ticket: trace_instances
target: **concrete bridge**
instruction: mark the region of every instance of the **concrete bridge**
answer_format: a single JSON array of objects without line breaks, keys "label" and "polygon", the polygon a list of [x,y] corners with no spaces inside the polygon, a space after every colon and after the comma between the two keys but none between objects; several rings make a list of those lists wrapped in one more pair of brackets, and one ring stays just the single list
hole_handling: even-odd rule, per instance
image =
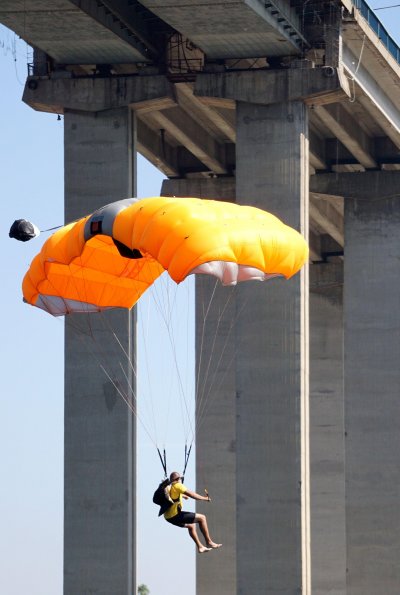
[{"label": "concrete bridge", "polygon": [[[400,242],[399,170],[400,166],[400,51],[364,1],[276,1],[112,0],[2,0],[0,20],[36,49],[22,99],[36,110],[65,114],[65,213],[68,221],[111,201],[135,194],[135,153],[140,152],[169,177],[159,192],[166,194],[220,198],[257,205],[277,214],[310,238],[310,267],[288,283],[240,287],[232,310],[237,344],[223,357],[236,359],[213,398],[206,423],[196,438],[215,498],[214,517],[225,530],[222,554],[198,563],[197,593],[207,595],[309,594],[396,595],[400,592],[400,471],[398,457],[400,442]],[[66,323],[65,498],[64,592],[69,595],[92,592],[115,595],[135,593],[135,420],[122,408],[107,409],[107,388]],[[134,313],[113,313],[113,323],[134,355]],[[224,299],[221,289],[213,303],[215,317]],[[197,291],[211,290],[202,279]]]}]

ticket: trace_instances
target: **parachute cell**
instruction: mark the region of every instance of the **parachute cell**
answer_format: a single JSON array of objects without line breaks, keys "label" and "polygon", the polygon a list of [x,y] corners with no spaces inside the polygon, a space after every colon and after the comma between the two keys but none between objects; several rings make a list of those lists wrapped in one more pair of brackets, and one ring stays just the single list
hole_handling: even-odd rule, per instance
[{"label": "parachute cell", "polygon": [[295,230],[281,222],[277,217],[258,208],[225,202],[192,198],[155,197],[144,199],[127,199],[105,206],[91,215],[58,230],[44,243],[41,251],[34,259],[23,281],[23,293],[25,301],[54,315],[61,315],[71,312],[93,312],[115,307],[131,308],[151,284],[166,270],[173,280],[178,283],[193,273],[214,275],[227,285],[251,279],[265,279],[276,276],[289,278],[299,271],[308,258],[308,249],[304,238]]}]

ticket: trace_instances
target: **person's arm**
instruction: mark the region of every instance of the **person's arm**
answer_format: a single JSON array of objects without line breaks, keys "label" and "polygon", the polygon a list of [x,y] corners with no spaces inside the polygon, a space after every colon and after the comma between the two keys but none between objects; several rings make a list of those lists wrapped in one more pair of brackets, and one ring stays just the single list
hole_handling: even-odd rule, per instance
[{"label": "person's arm", "polygon": [[206,501],[211,502],[211,500],[208,494],[205,496],[203,496],[195,492],[188,489],[187,489],[184,494],[187,496],[196,500]]}]

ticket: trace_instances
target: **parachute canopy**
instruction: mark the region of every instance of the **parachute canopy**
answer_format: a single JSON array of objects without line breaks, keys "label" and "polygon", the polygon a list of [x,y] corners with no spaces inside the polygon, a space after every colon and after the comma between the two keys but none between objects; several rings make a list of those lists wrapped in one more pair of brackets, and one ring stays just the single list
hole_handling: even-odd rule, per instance
[{"label": "parachute canopy", "polygon": [[263,280],[277,276],[288,278],[298,272],[308,258],[308,247],[303,237],[295,230],[281,222],[276,216],[257,208],[219,201],[190,198],[155,197],[143,199],[125,199],[105,206],[88,216],[59,229],[44,243],[40,252],[33,260],[23,282],[23,293],[25,301],[54,315],[62,315],[73,312],[93,312],[115,307],[131,308],[151,284],[166,270],[177,284],[190,274],[197,273],[217,276],[224,285],[233,285],[240,281],[255,279]]}]

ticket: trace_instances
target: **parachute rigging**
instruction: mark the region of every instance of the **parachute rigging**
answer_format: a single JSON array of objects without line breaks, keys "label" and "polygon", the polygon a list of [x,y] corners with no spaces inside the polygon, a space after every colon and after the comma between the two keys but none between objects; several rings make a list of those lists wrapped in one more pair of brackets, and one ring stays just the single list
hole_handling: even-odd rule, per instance
[{"label": "parachute rigging", "polygon": [[[203,358],[203,346],[201,341],[196,383],[196,421],[192,423],[176,356],[175,338],[170,329],[172,301],[169,294],[157,300],[157,284],[166,274],[179,285],[191,274],[214,276],[218,279],[204,310],[202,337],[218,281],[233,286],[242,281],[265,280],[278,276],[288,279],[299,271],[308,259],[308,248],[303,236],[271,214],[257,208],[225,202],[192,198],[156,197],[144,199],[127,199],[106,205],[92,214],[59,229],[44,243],[40,252],[34,259],[23,281],[23,295],[25,301],[55,316],[74,313],[89,314],[115,308],[132,308],[150,288],[155,288],[155,303],[162,311],[162,303],[167,303],[169,310],[162,313],[175,359],[181,407],[188,420],[191,439],[185,440],[184,476],[189,459],[196,429],[204,413],[216,376],[209,381],[207,394],[205,382],[200,382],[201,373],[208,378],[211,372],[218,329],[232,296],[227,290],[227,302],[217,319],[214,340],[207,358]],[[137,374],[137,369],[114,332],[114,336],[128,363],[128,370],[121,366],[127,389],[122,389],[115,370],[112,374],[99,356],[99,364],[122,398],[138,418],[136,400],[130,376]],[[235,324],[235,317],[228,321],[227,337],[218,361],[223,357],[229,335]],[[167,477],[166,451],[161,454],[157,441],[153,439]],[[25,237],[36,233],[36,225],[28,224]],[[91,334],[89,318],[87,334]],[[20,233],[14,229],[12,238]],[[153,433],[145,427],[148,436]]]}]

